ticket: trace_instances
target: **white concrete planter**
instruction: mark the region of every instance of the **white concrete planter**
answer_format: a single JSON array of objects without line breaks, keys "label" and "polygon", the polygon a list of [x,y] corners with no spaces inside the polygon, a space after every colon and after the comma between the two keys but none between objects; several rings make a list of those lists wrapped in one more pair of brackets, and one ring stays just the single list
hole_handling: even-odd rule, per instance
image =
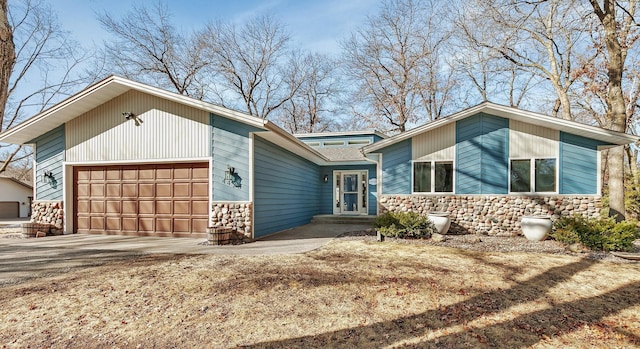
[{"label": "white concrete planter", "polygon": [[428,218],[435,226],[439,234],[446,234],[449,229],[451,221],[450,220],[449,213],[445,212],[432,212],[427,214]]},{"label": "white concrete planter", "polygon": [[523,216],[521,219],[521,223],[522,231],[524,235],[528,240],[533,241],[543,241],[551,231],[552,226],[553,224],[550,216]]}]

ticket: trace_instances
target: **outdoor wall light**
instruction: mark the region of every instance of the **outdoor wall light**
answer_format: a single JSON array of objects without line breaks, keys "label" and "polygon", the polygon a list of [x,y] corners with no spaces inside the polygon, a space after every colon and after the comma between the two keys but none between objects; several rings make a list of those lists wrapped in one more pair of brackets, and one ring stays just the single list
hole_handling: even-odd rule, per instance
[{"label": "outdoor wall light", "polygon": [[224,183],[227,184],[231,184],[233,181],[235,174],[236,176],[235,168],[228,165],[227,164],[227,169],[225,170]]},{"label": "outdoor wall light", "polygon": [[52,172],[50,171],[45,171],[42,176],[41,179],[42,183],[53,184],[56,182],[55,178]]},{"label": "outdoor wall light", "polygon": [[136,126],[140,126],[140,125],[142,122],[142,120],[137,117],[134,113],[130,112],[122,112],[123,117],[124,115],[125,120],[134,120]]},{"label": "outdoor wall light", "polygon": [[326,173],[323,177],[323,182],[326,183],[328,182],[329,177]]}]

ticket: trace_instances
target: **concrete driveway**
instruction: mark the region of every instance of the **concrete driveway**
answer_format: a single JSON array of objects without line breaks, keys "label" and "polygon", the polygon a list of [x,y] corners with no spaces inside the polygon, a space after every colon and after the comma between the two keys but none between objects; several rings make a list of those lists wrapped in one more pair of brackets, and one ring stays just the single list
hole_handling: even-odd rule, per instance
[{"label": "concrete driveway", "polygon": [[67,272],[72,269],[105,264],[112,261],[146,258],[152,255],[194,255],[201,254],[253,256],[262,255],[278,255],[303,253],[319,248],[337,236],[345,232],[366,230],[370,225],[344,224],[308,224],[273,235],[248,244],[239,245],[211,246],[203,245],[206,239],[141,237],[78,234],[27,239],[18,239],[0,238],[0,285],[16,283],[28,279]]}]

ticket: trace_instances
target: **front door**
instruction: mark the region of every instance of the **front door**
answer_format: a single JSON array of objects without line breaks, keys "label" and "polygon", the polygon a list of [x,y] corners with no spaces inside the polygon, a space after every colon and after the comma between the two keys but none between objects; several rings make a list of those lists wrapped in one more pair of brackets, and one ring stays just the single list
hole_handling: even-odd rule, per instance
[{"label": "front door", "polygon": [[367,171],[335,171],[333,176],[334,178],[334,214],[367,214]]}]

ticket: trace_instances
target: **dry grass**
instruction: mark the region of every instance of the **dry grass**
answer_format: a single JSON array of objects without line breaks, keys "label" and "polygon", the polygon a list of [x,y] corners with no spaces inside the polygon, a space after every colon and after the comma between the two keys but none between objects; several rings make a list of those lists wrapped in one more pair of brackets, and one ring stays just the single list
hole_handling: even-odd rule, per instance
[{"label": "dry grass", "polygon": [[0,342],[7,347],[142,347],[146,348],[191,347],[306,348],[434,347],[443,348],[523,347],[545,348],[568,347],[640,347],[640,265],[611,263],[560,255],[523,253],[483,253],[434,246],[337,240],[319,250],[303,255],[273,257],[159,256],[132,262],[119,262],[0,288]]}]

